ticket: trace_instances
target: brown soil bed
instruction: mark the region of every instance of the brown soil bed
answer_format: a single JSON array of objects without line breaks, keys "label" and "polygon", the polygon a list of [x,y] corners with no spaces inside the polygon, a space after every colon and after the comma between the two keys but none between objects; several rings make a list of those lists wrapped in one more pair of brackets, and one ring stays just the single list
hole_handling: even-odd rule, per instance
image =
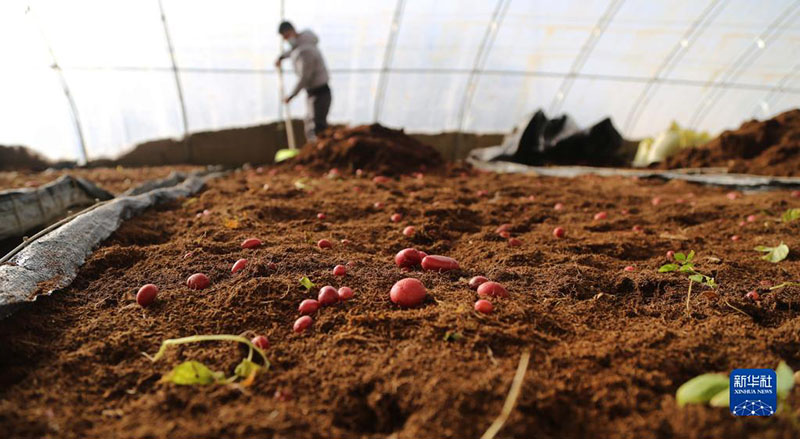
[{"label": "brown soil bed", "polygon": [[686,149],[671,157],[659,166],[663,169],[707,167],[726,167],[729,172],[781,176],[800,176],[800,109],[795,109],[781,114],[771,119],[763,121],[752,120],[743,124],[739,129],[726,131],[708,143],[699,147]]},{"label": "brown soil bed", "polygon": [[189,172],[201,168],[197,166],[181,165],[183,166],[165,166],[130,168],[98,168],[54,170],[39,172],[25,170],[0,172],[0,190],[4,190],[27,187],[36,187],[54,180],[63,175],[69,175],[84,178],[113,194],[119,194],[146,181],[166,177],[173,171]]},{"label": "brown soil bed", "polygon": [[351,172],[359,169],[385,175],[398,175],[438,168],[443,165],[442,156],[431,146],[425,144],[407,135],[401,130],[390,129],[377,124],[352,127],[337,127],[327,130],[317,141],[308,143],[302,148],[298,156],[288,164],[300,164],[313,169],[326,171],[332,168]]},{"label": "brown soil bed", "polygon": [[[522,352],[531,351],[531,361],[517,405],[498,437],[577,438],[797,438],[800,432],[789,416],[734,418],[725,410],[699,406],[676,407],[674,396],[677,386],[700,373],[746,367],[775,367],[781,358],[800,370],[800,289],[793,287],[769,292],[762,284],[800,279],[800,221],[786,224],[774,220],[788,207],[800,207],[800,200],[783,191],[726,197],[726,190],[675,182],[593,177],[564,179],[454,172],[447,176],[406,177],[377,186],[368,179],[316,180],[309,193],[296,189],[297,172],[273,175],[240,172],[213,182],[192,201],[155,208],[127,222],[89,258],[73,285],[0,322],[0,431],[13,438],[188,438],[317,437],[478,438],[499,414]],[[164,339],[192,334],[266,334],[272,368],[246,389],[236,385],[188,387],[158,382],[178,362],[194,358],[229,374],[244,351],[224,342],[174,348],[164,359],[152,364],[141,352],[154,353]],[[356,291],[353,300],[319,310],[309,331],[298,335],[291,330],[300,300],[311,297],[297,282],[305,274],[319,285],[350,286]],[[695,286],[690,313],[686,314],[686,277],[658,271],[670,250],[697,250],[697,269],[714,276],[721,287],[715,296]],[[402,272],[391,263],[395,252],[408,246],[458,259],[462,269],[450,273]],[[506,285],[511,297],[496,301],[493,315],[478,315],[472,308],[477,297],[465,280],[474,275],[485,275]],[[392,283],[406,276],[419,277],[428,288],[429,298],[419,309],[398,309],[387,298]],[[793,249],[788,259],[775,265],[760,259],[753,246],[782,242]],[[156,303],[145,310],[134,304],[136,288],[151,281],[162,288]],[[192,292],[183,283],[195,271],[210,275],[210,288]],[[512,248],[493,232],[504,222],[524,245]],[[263,239],[264,247],[243,251],[238,244],[251,235]],[[334,279],[332,266],[353,262],[345,279]],[[248,257],[250,265],[235,276],[229,272],[234,260]],[[320,251],[313,243],[325,237],[334,241],[334,248]],[[399,233],[408,224],[419,230],[413,239]],[[555,226],[566,227],[566,239],[551,236]],[[759,290],[760,303],[744,298],[746,291]],[[800,390],[789,397],[797,417]],[[406,215],[400,224],[388,221],[394,211]],[[608,211],[608,220],[592,220],[598,211]],[[739,223],[750,213],[759,216],[755,222]]]}]

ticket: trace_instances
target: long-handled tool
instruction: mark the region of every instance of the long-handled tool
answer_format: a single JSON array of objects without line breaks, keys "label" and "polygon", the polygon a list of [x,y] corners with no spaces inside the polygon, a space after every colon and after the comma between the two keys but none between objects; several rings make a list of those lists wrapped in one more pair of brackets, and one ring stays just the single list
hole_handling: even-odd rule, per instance
[{"label": "long-handled tool", "polygon": [[284,102],[285,98],[285,94],[282,71],[282,67],[278,66],[277,73],[279,92],[279,98],[281,102],[281,107],[284,118],[285,126],[289,148],[280,149],[276,152],[274,160],[277,163],[294,157],[300,152],[296,147],[293,129],[291,119],[289,105]]}]

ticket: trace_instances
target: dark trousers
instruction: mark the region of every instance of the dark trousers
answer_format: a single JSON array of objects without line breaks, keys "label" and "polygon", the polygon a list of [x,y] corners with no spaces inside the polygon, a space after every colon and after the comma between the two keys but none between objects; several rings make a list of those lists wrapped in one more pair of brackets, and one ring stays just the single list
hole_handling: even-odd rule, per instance
[{"label": "dark trousers", "polygon": [[328,126],[327,121],[327,117],[332,100],[332,95],[329,87],[325,85],[314,89],[307,90],[307,114],[304,123],[305,133],[307,141],[315,140],[317,135],[324,131]]}]

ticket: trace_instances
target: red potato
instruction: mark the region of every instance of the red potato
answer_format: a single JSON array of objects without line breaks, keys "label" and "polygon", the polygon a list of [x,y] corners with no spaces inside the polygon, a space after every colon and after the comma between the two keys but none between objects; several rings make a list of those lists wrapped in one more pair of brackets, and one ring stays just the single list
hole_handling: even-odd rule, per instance
[{"label": "red potato", "polygon": [[631,266],[626,266],[625,268],[624,266],[624,271],[631,272],[635,271],[635,267]]},{"label": "red potato", "polygon": [[760,300],[760,296],[758,292],[754,290],[752,291],[751,291],[746,294],[746,298],[747,298],[754,301],[758,301]]},{"label": "red potato", "polygon": [[254,238],[248,238],[241,243],[241,247],[247,249],[255,248],[261,246],[262,243],[260,239]]},{"label": "red potato", "polygon": [[594,215],[594,220],[602,220],[607,218],[607,213],[603,211],[604,212],[599,212]]},{"label": "red potato", "polygon": [[392,302],[402,307],[414,307],[420,305],[424,300],[427,294],[426,288],[419,279],[411,278],[404,278],[394,284],[390,291],[390,298]]},{"label": "red potato", "polygon": [[499,236],[506,239],[510,238],[511,236],[510,232],[506,230],[503,230],[498,233]]},{"label": "red potato", "polygon": [[791,192],[791,196],[795,198],[800,198],[800,190],[795,190]]},{"label": "red potato", "polygon": [[561,211],[559,210],[563,210],[564,206],[563,204],[559,202],[554,205],[554,210]]},{"label": "red potato", "polygon": [[508,293],[506,289],[500,284],[496,282],[491,281],[487,281],[478,286],[477,291],[478,295],[484,297],[498,297],[503,298],[508,297]]},{"label": "red potato", "polygon": [[741,226],[745,226],[746,225],[746,221],[743,220],[738,223],[738,224],[741,228]]},{"label": "red potato", "polygon": [[726,197],[730,200],[734,200],[738,198],[738,194],[735,192],[730,192],[726,194]]},{"label": "red potato", "polygon": [[381,209],[386,205],[382,202],[376,202],[373,204],[374,208],[379,209]]},{"label": "red potato", "polygon": [[393,222],[398,222],[402,220],[403,216],[401,213],[395,213],[391,215],[390,220]]},{"label": "red potato", "polygon": [[752,215],[748,215],[746,219],[748,223],[749,222],[755,222],[757,219],[757,217],[758,216],[750,214]]},{"label": "red potato", "polygon": [[347,271],[347,270],[346,266],[342,265],[336,265],[333,270],[333,274],[336,276],[342,276],[346,275]]},{"label": "red potato", "polygon": [[340,240],[341,244],[346,245],[352,244],[351,243],[351,241],[347,239],[342,239]]},{"label": "red potato", "polygon": [[313,321],[311,317],[306,315],[298,318],[294,323],[293,328],[294,332],[301,333],[308,329],[312,325]]},{"label": "red potato", "polygon": [[317,213],[317,218],[322,220],[326,219],[326,214],[321,212],[319,213]]},{"label": "red potato", "polygon": [[657,206],[661,203],[662,199],[659,197],[655,197],[651,199],[651,203],[653,206]]},{"label": "red potato", "polygon": [[340,301],[345,301],[351,299],[354,295],[353,291],[350,287],[342,286],[337,292]]},{"label": "red potato", "polygon": [[153,284],[146,284],[141,287],[138,291],[136,295],[136,300],[139,305],[143,307],[147,307],[154,302],[159,290],[157,286]]},{"label": "red potato", "polygon": [[267,338],[263,335],[259,335],[252,338],[251,343],[255,346],[260,349],[265,350],[269,347],[269,343]]},{"label": "red potato", "polygon": [[420,264],[423,258],[417,250],[413,248],[406,248],[397,253],[394,260],[396,265],[401,268],[411,267],[415,265]]},{"label": "red potato", "polygon": [[247,264],[247,259],[238,259],[233,265],[231,271],[233,273],[235,273],[245,268]]},{"label": "red potato", "polygon": [[737,235],[734,235],[729,238],[733,241],[737,241],[741,238]]},{"label": "red potato", "polygon": [[412,226],[408,226],[403,229],[402,234],[407,237],[413,237],[415,233],[415,228]]},{"label": "red potato", "polygon": [[474,308],[476,311],[484,314],[488,314],[492,313],[493,309],[493,305],[489,301],[482,299],[480,299],[474,303]]},{"label": "red potato", "polygon": [[489,281],[489,279],[483,276],[475,276],[470,279],[468,284],[471,289],[476,289],[482,284],[488,281]]},{"label": "red potato", "polygon": [[196,273],[192,275],[187,279],[187,286],[192,289],[198,290],[202,290],[210,285],[210,280],[205,274],[201,273]]},{"label": "red potato", "polygon": [[566,233],[565,229],[564,229],[561,227],[556,227],[553,231],[553,236],[560,239],[565,237]]},{"label": "red potato", "polygon": [[502,224],[496,228],[495,233],[502,236],[503,231],[504,232],[509,233],[512,227],[513,227],[512,224],[508,223],[503,223],[505,224]]},{"label": "red potato", "polygon": [[520,246],[522,245],[522,241],[520,239],[516,238],[512,238],[508,239],[508,245],[511,247],[515,247]]},{"label": "red potato", "polygon": [[642,226],[638,225],[636,225],[632,227],[632,231],[635,232],[642,232],[644,230]]},{"label": "red potato", "polygon": [[459,268],[458,262],[454,259],[449,257],[438,255],[428,255],[423,258],[421,264],[423,269],[431,271],[442,271],[455,270]]},{"label": "red potato", "polygon": [[391,180],[387,177],[383,176],[375,176],[372,180],[374,183],[379,184],[384,184],[389,182]]},{"label": "red potato", "polygon": [[325,286],[320,289],[318,296],[318,301],[321,306],[327,306],[336,303],[339,299],[337,290],[331,286]]},{"label": "red potato", "polygon": [[476,193],[477,196],[480,197],[487,197],[488,195],[488,191],[484,190],[478,190]]},{"label": "red potato", "polygon": [[318,310],[320,306],[319,301],[312,299],[305,299],[299,304],[298,311],[302,314],[312,314]]},{"label": "red potato", "polygon": [[364,171],[363,170],[359,168],[360,169],[356,169],[355,174],[355,175],[359,177],[363,176]]},{"label": "red potato", "polygon": [[328,240],[326,239],[322,239],[318,241],[317,246],[321,249],[330,248],[332,247],[332,243]]},{"label": "red potato", "polygon": [[675,252],[671,250],[668,250],[666,254],[667,258],[671,260],[672,259],[674,258]]}]

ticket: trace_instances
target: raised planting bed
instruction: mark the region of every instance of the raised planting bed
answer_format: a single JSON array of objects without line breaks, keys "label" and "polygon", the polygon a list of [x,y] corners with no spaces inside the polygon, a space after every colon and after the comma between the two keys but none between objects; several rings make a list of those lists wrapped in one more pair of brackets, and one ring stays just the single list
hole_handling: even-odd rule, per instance
[{"label": "raised planting bed", "polygon": [[28,187],[36,187],[54,180],[63,175],[69,175],[86,179],[113,194],[118,194],[135,187],[146,181],[167,177],[173,171],[189,172],[204,168],[199,166],[180,165],[182,166],[162,166],[129,168],[125,167],[103,168],[54,169],[41,172],[25,171],[8,171],[0,172],[0,190]]},{"label": "raised planting bed", "polygon": [[[531,353],[516,403],[497,437],[578,438],[593,437],[638,438],[787,438],[800,436],[796,421],[800,393],[795,386],[786,403],[794,409],[768,418],[734,418],[727,409],[700,404],[677,406],[675,392],[682,383],[705,372],[729,373],[734,368],[774,367],[782,360],[800,370],[800,286],[769,289],[786,281],[800,281],[800,219],[782,222],[782,213],[800,206],[800,195],[789,190],[746,193],[676,181],[590,176],[561,178],[451,170],[446,177],[429,174],[378,180],[341,171],[336,179],[286,170],[276,173],[239,172],[212,181],[196,196],[151,209],[128,221],[89,257],[71,286],[36,301],[0,323],[0,430],[8,437],[159,437],[188,438],[317,437],[478,438],[500,414],[522,357]],[[251,349],[243,343],[213,341],[169,347],[156,362],[149,359],[167,338],[220,334],[253,336],[272,364],[231,384],[181,385],[165,380],[175,366],[193,359],[229,377]],[[695,282],[687,300],[688,274],[658,270],[675,259],[666,252],[694,252],[694,270],[714,280],[715,288]],[[777,247],[782,241],[791,251],[779,262],[764,261],[755,246]],[[419,253],[405,252],[395,264],[396,253],[410,247],[440,257],[418,262]],[[326,306],[303,305],[311,324],[297,308],[306,298],[334,302]],[[477,287],[483,296],[469,286],[474,275],[499,283]],[[392,288],[403,278],[417,278],[426,289],[423,296],[414,281]]]}]

